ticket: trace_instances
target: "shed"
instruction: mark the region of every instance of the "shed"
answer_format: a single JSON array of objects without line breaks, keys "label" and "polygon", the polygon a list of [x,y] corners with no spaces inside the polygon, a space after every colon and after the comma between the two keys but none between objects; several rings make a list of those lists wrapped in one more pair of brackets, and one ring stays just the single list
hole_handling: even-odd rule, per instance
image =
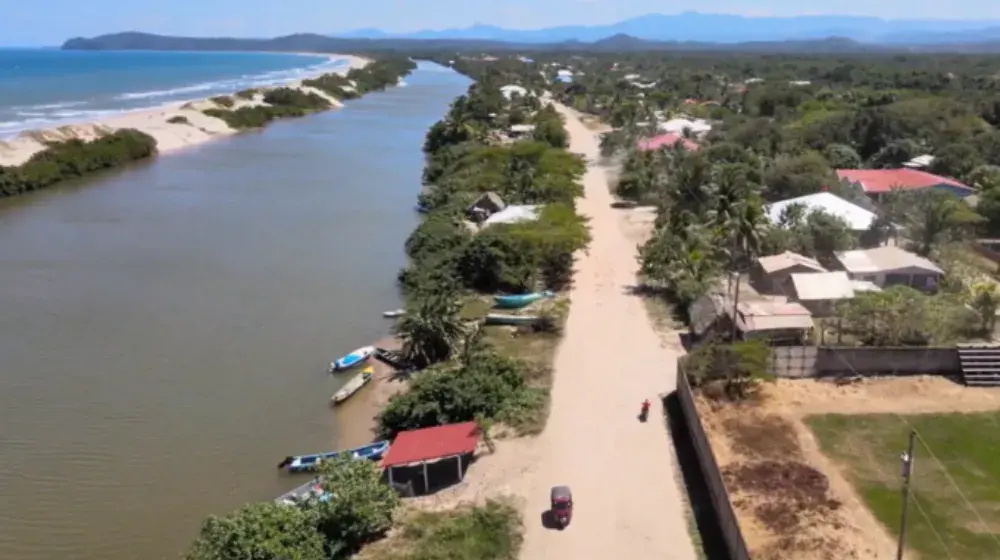
[{"label": "shed", "polygon": [[679,144],[687,151],[696,151],[700,148],[699,144],[676,133],[665,133],[654,137],[641,139],[637,141],[636,148],[640,151],[654,151],[663,148],[673,148]]},{"label": "shed", "polygon": [[791,251],[786,251],[779,254],[759,258],[750,271],[750,282],[759,292],[780,295],[784,295],[791,274],[798,273],[827,272],[825,268],[816,260]]},{"label": "shed", "polygon": [[506,205],[502,198],[496,192],[489,191],[482,194],[467,208],[466,213],[472,220],[478,223],[485,221],[488,217],[504,210]]},{"label": "shed", "polygon": [[868,281],[881,288],[894,285],[905,285],[917,289],[930,291],[936,288],[944,271],[930,260],[895,246],[886,246],[870,249],[848,251],[836,254],[836,258],[840,266],[852,279]]},{"label": "shed", "polygon": [[810,311],[802,305],[796,303],[765,301],[742,302],[737,305],[736,325],[744,339],[765,339],[773,344],[783,342],[801,344],[806,337],[808,332],[814,325]]},{"label": "shed", "polygon": [[[432,475],[441,475],[451,483],[462,480],[481,437],[481,432],[475,421],[400,432],[381,461],[382,468],[386,470],[389,484],[393,486],[400,482],[422,481],[422,493],[427,493],[436,487],[431,483]],[[449,475],[445,471],[458,475],[456,479]]]},{"label": "shed", "polygon": [[831,316],[834,312],[834,308],[837,302],[846,299],[852,299],[854,295],[854,287],[848,274],[843,271],[817,273],[791,274],[789,299],[804,305],[814,316]]},{"label": "shed", "polygon": [[510,126],[509,131],[509,136],[512,138],[521,137],[532,134],[535,130],[535,126],[530,124],[516,124]]}]

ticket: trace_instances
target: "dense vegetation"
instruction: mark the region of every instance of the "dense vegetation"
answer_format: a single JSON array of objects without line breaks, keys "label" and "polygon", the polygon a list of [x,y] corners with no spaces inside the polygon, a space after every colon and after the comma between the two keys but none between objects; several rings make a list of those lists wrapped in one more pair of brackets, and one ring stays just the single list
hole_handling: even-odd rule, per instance
[{"label": "dense vegetation", "polygon": [[48,187],[65,180],[78,178],[90,173],[123,165],[130,162],[150,157],[156,153],[156,142],[151,136],[137,130],[123,129],[91,141],[73,140],[52,143],[44,150],[34,155],[25,163],[16,167],[0,167],[0,197],[12,196]]}]

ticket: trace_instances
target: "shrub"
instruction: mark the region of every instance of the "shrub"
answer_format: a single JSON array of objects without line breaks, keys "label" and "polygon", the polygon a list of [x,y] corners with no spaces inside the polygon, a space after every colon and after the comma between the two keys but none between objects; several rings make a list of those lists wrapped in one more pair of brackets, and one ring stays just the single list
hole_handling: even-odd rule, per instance
[{"label": "shrub", "polygon": [[186,116],[180,115],[176,115],[167,119],[166,122],[170,124],[190,124],[190,123]]},{"label": "shrub", "polygon": [[259,91],[258,89],[254,88],[250,88],[248,89],[242,90],[234,94],[235,96],[245,100],[252,100]]},{"label": "shrub", "polygon": [[318,532],[325,539],[330,558],[337,559],[351,557],[364,545],[382,537],[391,528],[394,515],[400,503],[400,498],[392,488],[383,482],[381,470],[373,463],[344,456],[324,464],[320,471],[321,484],[327,495],[326,499],[310,501],[305,510],[314,518]]},{"label": "shrub", "polygon": [[264,94],[263,101],[268,104],[277,107],[286,107],[306,110],[307,111],[316,111],[326,109],[331,107],[331,103],[326,99],[314,93],[302,91],[301,89],[283,87],[270,90]]},{"label": "shrub", "polygon": [[335,73],[327,73],[312,79],[303,80],[302,85],[315,88],[325,92],[339,99],[351,99],[359,96],[351,84],[351,81],[342,75]]},{"label": "shrub", "polygon": [[221,107],[226,108],[232,108],[235,104],[234,100],[228,96],[223,95],[219,96],[211,97],[210,100]]},{"label": "shrub", "polygon": [[44,150],[34,155],[23,165],[15,167],[0,167],[0,197],[11,196],[44,188],[68,179],[78,178],[97,171],[117,167],[129,162],[150,157],[156,153],[156,140],[152,137],[135,129],[122,129],[88,142],[76,139],[63,142],[52,143]]}]

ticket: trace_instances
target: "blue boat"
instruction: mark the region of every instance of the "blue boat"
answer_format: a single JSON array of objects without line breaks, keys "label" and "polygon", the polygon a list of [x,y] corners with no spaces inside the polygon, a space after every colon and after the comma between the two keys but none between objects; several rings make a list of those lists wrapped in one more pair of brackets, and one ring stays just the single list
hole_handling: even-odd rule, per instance
[{"label": "blue boat", "polygon": [[499,295],[494,297],[496,307],[507,309],[516,309],[524,307],[534,302],[542,299],[555,297],[556,293],[549,291],[544,291],[525,294],[505,295]]},{"label": "blue boat", "polygon": [[376,352],[375,346],[367,346],[355,350],[338,359],[331,363],[330,368],[331,373],[343,371],[364,363]]},{"label": "blue boat", "polygon": [[350,455],[355,459],[380,460],[389,448],[391,442],[384,440],[352,449],[316,454],[286,457],[278,466],[279,469],[284,468],[290,473],[309,472],[318,468],[322,461],[333,459],[344,454]]}]

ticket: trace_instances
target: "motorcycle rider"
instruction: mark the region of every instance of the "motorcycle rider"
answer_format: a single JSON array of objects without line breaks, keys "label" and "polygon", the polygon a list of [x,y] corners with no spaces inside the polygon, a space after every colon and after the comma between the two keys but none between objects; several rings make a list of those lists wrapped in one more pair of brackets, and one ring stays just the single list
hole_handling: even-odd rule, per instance
[{"label": "motorcycle rider", "polygon": [[645,400],[644,400],[641,406],[641,413],[644,417],[648,414],[651,404],[649,400],[647,399]]}]

